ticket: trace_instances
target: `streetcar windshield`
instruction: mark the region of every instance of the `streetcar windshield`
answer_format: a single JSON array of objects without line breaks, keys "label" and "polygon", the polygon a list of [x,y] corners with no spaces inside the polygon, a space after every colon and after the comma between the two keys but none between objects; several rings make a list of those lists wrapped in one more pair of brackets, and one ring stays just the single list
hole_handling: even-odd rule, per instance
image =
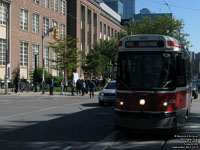
[{"label": "streetcar windshield", "polygon": [[118,79],[117,89],[124,90],[139,90],[164,89],[170,89],[175,87],[174,76],[174,67],[173,58],[171,54],[172,53],[154,52],[119,52],[118,57],[118,62],[117,81]]}]

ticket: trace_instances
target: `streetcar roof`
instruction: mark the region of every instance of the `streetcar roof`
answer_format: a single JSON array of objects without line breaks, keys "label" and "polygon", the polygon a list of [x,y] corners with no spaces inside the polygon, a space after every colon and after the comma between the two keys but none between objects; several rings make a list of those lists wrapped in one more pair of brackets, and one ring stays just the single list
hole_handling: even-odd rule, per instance
[{"label": "streetcar roof", "polygon": [[184,49],[184,43],[172,37],[166,36],[167,35],[149,34],[141,34],[139,35],[130,35],[123,37],[120,41],[118,45],[119,49],[117,50],[122,51],[159,51],[167,50],[174,51],[180,51]]}]

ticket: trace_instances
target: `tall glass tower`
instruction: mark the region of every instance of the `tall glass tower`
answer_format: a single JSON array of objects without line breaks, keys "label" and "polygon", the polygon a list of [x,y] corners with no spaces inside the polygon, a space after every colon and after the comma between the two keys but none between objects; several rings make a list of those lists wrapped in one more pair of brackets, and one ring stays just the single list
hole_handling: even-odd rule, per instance
[{"label": "tall glass tower", "polygon": [[123,15],[122,19],[128,19],[132,18],[133,14],[135,14],[135,0],[122,0],[123,4]]},{"label": "tall glass tower", "polygon": [[123,19],[128,19],[132,18],[133,14],[135,14],[135,0],[103,0],[105,4],[106,4],[112,9],[119,14],[122,18]]},{"label": "tall glass tower", "polygon": [[123,17],[123,11],[124,13],[123,8],[123,0],[104,0],[104,3],[107,5],[116,12],[122,17]]}]

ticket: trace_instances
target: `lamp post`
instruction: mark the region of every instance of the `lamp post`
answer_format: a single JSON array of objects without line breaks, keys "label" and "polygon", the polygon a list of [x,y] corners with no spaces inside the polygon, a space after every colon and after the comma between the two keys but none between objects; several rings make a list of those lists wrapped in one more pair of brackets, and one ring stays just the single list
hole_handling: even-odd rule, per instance
[{"label": "lamp post", "polygon": [[37,72],[37,61],[38,51],[36,49],[33,53],[33,54],[35,57],[35,68],[34,81],[35,92],[37,92],[37,84],[36,80],[37,76],[36,78]]},{"label": "lamp post", "polygon": [[42,32],[42,94],[44,94],[44,85],[45,81],[44,66],[44,37],[50,33],[50,32],[54,31],[55,28],[53,27],[51,28],[49,28],[46,32],[45,34],[44,29],[43,27]]}]

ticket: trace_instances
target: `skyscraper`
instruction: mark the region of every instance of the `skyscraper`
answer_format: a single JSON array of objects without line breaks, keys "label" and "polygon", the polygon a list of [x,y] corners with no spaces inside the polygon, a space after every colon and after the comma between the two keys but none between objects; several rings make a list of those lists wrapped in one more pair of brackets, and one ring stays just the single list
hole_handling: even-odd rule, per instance
[{"label": "skyscraper", "polygon": [[106,4],[107,5],[120,15],[122,18],[123,19],[128,19],[132,18],[133,14],[135,14],[135,0],[103,0]]},{"label": "skyscraper", "polygon": [[104,0],[104,3],[107,5],[116,12],[122,17],[123,17],[123,0]]},{"label": "skyscraper", "polygon": [[123,4],[123,15],[122,19],[128,19],[132,18],[133,14],[135,14],[135,0],[122,0]]}]

